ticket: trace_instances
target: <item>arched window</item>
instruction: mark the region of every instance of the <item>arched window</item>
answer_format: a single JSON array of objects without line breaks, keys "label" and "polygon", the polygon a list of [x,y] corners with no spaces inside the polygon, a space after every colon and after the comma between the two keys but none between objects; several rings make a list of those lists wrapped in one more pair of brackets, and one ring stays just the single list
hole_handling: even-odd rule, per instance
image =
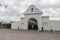
[{"label": "arched window", "polygon": [[31,8],[31,12],[33,12],[33,8]]}]

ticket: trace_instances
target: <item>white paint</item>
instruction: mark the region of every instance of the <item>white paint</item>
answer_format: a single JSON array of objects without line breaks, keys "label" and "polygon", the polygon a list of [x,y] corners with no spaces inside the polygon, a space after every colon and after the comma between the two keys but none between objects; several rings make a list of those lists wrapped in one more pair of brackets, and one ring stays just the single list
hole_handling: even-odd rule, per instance
[{"label": "white paint", "polygon": [[[38,31],[39,29],[40,31],[43,26],[44,30],[52,30],[50,29],[54,30],[58,30],[56,31],[60,30],[60,21],[55,21],[49,20],[49,16],[42,16],[43,14],[40,10],[33,5],[31,5],[24,13],[25,17],[21,18],[21,21],[12,23],[11,29],[18,29],[18,25],[19,27],[19,29],[28,30],[28,20],[31,18],[35,18],[38,22],[38,29],[39,27]],[[31,12],[31,8],[33,8],[33,12]]]},{"label": "white paint", "polygon": [[20,29],[20,21],[16,21],[18,22],[13,22],[11,26],[11,29],[18,29],[19,26]]}]

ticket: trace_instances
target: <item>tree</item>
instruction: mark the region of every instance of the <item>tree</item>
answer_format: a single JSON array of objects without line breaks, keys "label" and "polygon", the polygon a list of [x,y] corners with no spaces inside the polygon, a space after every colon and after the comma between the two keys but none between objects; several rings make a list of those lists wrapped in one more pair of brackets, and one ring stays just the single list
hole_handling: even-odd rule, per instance
[{"label": "tree", "polygon": [[1,20],[0,24],[0,28],[2,28],[3,25]]}]

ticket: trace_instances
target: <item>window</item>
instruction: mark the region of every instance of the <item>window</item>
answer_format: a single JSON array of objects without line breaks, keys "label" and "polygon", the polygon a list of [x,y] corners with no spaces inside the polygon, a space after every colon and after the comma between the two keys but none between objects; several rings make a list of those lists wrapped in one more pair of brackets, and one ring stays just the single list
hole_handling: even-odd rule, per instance
[{"label": "window", "polygon": [[33,8],[31,8],[31,12],[33,12]]}]

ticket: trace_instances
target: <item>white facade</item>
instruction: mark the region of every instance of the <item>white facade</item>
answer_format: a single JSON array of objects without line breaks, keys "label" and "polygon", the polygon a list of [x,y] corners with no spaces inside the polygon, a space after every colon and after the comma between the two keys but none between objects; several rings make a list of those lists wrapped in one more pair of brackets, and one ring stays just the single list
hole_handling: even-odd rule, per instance
[{"label": "white facade", "polygon": [[[11,29],[18,29],[19,26],[19,29],[28,30],[28,23],[29,19],[33,18],[37,20],[37,24],[38,30],[41,30],[42,26],[44,30],[52,30],[50,29],[54,30],[58,30],[56,31],[60,30],[60,24],[59,26],[60,22],[60,21],[55,21],[49,20],[49,16],[41,16],[43,15],[43,11],[42,13],[38,8],[33,5],[32,5],[24,12],[24,16],[26,17],[21,18],[21,21],[12,23]],[[32,21],[30,21],[34,23],[36,22]]]}]

